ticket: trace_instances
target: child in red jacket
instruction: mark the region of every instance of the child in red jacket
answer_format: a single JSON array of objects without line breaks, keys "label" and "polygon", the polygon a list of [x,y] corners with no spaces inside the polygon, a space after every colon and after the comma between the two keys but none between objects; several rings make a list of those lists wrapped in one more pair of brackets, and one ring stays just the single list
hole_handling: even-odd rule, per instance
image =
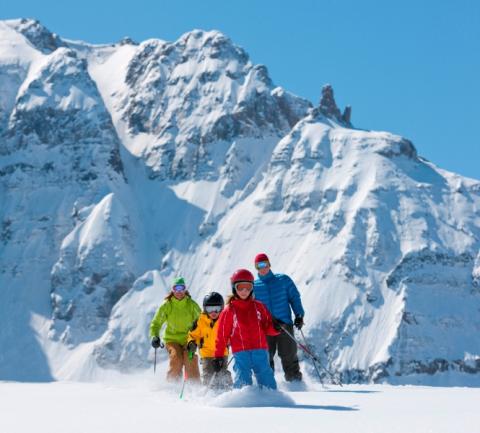
[{"label": "child in red jacket", "polygon": [[268,347],[265,335],[278,335],[272,324],[272,318],[265,305],[253,298],[253,286],[254,278],[251,272],[245,269],[239,269],[230,277],[233,295],[229,300],[226,307],[222,312],[219,319],[214,365],[216,370],[220,371],[224,362],[223,356],[226,346],[230,344],[234,359],[234,387],[238,388],[252,384],[252,370],[255,375],[258,385],[273,389],[278,388],[269,362]]}]

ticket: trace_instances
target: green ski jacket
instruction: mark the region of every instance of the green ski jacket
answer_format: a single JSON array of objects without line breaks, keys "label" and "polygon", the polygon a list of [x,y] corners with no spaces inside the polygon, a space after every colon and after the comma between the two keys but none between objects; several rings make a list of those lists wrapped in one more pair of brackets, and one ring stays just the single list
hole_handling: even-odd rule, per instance
[{"label": "green ski jacket", "polygon": [[150,337],[159,336],[162,326],[166,323],[166,327],[162,337],[163,341],[167,343],[171,342],[186,345],[188,334],[194,321],[197,320],[201,312],[200,308],[196,302],[187,295],[182,300],[178,300],[174,297],[164,302],[157,311],[150,325]]}]

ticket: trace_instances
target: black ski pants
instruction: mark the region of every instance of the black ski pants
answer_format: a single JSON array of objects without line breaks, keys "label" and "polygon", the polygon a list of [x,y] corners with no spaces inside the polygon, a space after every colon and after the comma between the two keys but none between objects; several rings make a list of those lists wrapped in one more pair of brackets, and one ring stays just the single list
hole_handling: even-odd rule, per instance
[{"label": "black ski pants", "polygon": [[[298,357],[297,354],[297,343],[287,334],[282,331],[278,336],[267,336],[267,340],[269,348],[270,361],[270,365],[274,370],[274,357],[277,351],[280,358],[286,381],[298,381],[302,380],[302,374],[300,370]],[[294,335],[293,325],[284,324],[282,325],[290,334]]]},{"label": "black ski pants", "polygon": [[204,386],[209,386],[213,389],[228,389],[232,387],[233,382],[232,378],[231,373],[228,369],[228,357],[224,357],[224,363],[222,369],[217,373],[215,373],[214,366],[214,358],[201,358],[202,370],[202,376]]}]

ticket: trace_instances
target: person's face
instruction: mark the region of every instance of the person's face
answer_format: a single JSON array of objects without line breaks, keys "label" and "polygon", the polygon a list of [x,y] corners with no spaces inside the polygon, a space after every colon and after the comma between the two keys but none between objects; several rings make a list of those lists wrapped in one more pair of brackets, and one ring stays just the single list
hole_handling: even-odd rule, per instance
[{"label": "person's face", "polygon": [[253,289],[253,283],[249,282],[240,282],[235,284],[235,289],[237,294],[239,298],[243,300],[247,299]]},{"label": "person's face", "polygon": [[174,296],[177,300],[181,300],[182,299],[186,296],[186,287],[183,285],[176,285],[172,287],[172,291]]},{"label": "person's face", "polygon": [[222,306],[221,305],[215,306],[211,306],[207,305],[205,308],[205,310],[209,318],[213,320],[216,320],[219,316],[222,310]]},{"label": "person's face", "polygon": [[213,320],[215,320],[219,317],[219,313],[215,312],[212,312],[208,314],[209,318]]},{"label": "person's face", "polygon": [[263,262],[259,262],[256,264],[256,268],[257,270],[259,275],[263,276],[267,274],[270,270],[270,263],[267,261],[261,261]]}]

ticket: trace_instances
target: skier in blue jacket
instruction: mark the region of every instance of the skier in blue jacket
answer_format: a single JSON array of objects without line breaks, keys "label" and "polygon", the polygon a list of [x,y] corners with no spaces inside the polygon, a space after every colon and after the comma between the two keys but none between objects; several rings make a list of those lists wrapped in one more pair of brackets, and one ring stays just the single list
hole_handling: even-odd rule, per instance
[{"label": "skier in blue jacket", "polygon": [[[255,298],[266,305],[272,315],[274,325],[280,332],[284,327],[293,336],[293,326],[300,330],[303,325],[304,311],[301,300],[300,294],[296,286],[289,276],[282,274],[276,274],[272,273],[269,259],[266,254],[260,253],[255,258],[255,266],[257,270],[259,278],[254,283],[254,290]],[[282,331],[278,336],[267,336],[267,340],[269,348],[270,364],[274,370],[274,357],[277,350],[281,361],[286,381],[301,381],[302,379],[297,352],[297,344],[288,334]],[[292,309],[296,319],[292,320]]]}]

